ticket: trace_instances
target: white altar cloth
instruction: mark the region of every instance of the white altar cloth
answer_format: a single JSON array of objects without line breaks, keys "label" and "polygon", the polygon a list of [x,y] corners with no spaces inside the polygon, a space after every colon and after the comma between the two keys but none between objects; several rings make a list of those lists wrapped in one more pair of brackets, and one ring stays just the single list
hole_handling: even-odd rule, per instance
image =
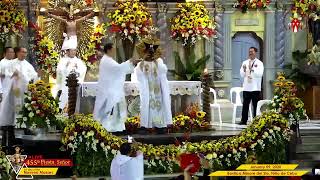
[{"label": "white altar cloth", "polygon": [[[170,93],[172,95],[200,95],[201,83],[200,81],[169,81]],[[96,96],[97,88],[97,82],[85,82],[80,85],[81,89],[81,96],[84,97],[92,96],[94,97]],[[139,92],[137,83],[133,82],[127,81],[124,86],[126,96],[138,96]]]},{"label": "white altar cloth", "polygon": [[[201,81],[169,81],[169,87],[170,89],[172,110],[173,114],[185,111],[186,106],[192,103],[200,103],[201,93]],[[92,113],[96,94],[97,92],[97,82],[84,82],[80,84],[76,108],[76,112],[85,114]],[[130,116],[137,115],[140,111],[140,102],[138,86],[136,82],[127,81],[124,86],[127,103],[128,115]]]}]

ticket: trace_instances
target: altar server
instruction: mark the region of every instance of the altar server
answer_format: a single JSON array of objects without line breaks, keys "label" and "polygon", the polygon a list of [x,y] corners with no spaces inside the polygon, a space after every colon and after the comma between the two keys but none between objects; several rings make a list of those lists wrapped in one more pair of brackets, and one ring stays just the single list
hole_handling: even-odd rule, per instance
[{"label": "altar server", "polygon": [[27,48],[18,47],[17,50],[17,58],[13,60],[8,68],[13,73],[11,78],[9,82],[9,88],[6,95],[4,97],[2,104],[0,108],[0,126],[10,126],[15,124],[15,119],[17,114],[21,110],[24,100],[24,94],[30,81],[34,81],[38,79],[37,73],[32,65],[27,61],[25,59],[27,55]]},{"label": "altar server", "polygon": [[144,178],[144,171],[143,154],[140,152],[133,152],[133,151],[130,144],[128,143],[123,143],[120,147],[120,153],[116,155],[114,159],[112,161],[110,169],[111,179],[114,180],[143,180]]},{"label": "altar server", "polygon": [[67,110],[68,96],[68,88],[66,84],[66,82],[67,78],[72,71],[76,72],[78,76],[78,82],[80,83],[84,82],[85,74],[86,76],[87,67],[85,63],[80,59],[76,57],[77,50],[76,49],[76,44],[70,43],[67,45],[66,56],[59,61],[56,72],[57,73],[56,86],[56,91],[57,93],[60,89],[62,92],[60,97],[59,108]]},{"label": "altar server", "polygon": [[109,43],[104,46],[104,53],[105,53],[100,62],[99,69],[99,77],[97,86],[97,93],[94,110],[94,118],[102,123],[103,126],[110,132],[122,132],[125,128],[125,121],[127,117],[127,109],[124,90],[124,85],[126,74],[132,73],[134,69],[134,65],[135,65],[140,61],[134,60],[129,60],[120,64],[118,63],[112,58],[115,54],[115,49],[113,48],[113,44]]},{"label": "altar server", "polygon": [[2,85],[2,88],[0,89],[1,93],[6,94],[9,88],[9,82],[13,73],[14,72],[10,72],[10,64],[14,58],[15,56],[14,49],[11,47],[6,47],[5,50],[5,54],[4,58],[0,61],[0,85]]},{"label": "altar server", "polygon": [[257,48],[253,47],[249,47],[249,59],[244,61],[241,68],[240,69],[240,74],[243,79],[244,77],[243,88],[243,101],[242,118],[240,124],[241,125],[247,125],[249,107],[252,100],[253,110],[253,115],[255,118],[256,114],[256,110],[258,101],[260,100],[261,90],[262,79],[264,70],[264,66],[262,62],[258,59],[256,58]]},{"label": "altar server", "polygon": [[163,62],[161,58],[161,51],[159,47],[161,41],[156,37],[152,36],[144,39],[137,45],[137,49],[139,56],[143,58],[143,61],[139,63],[135,69],[135,75],[137,80],[140,93],[141,111],[141,123],[140,121],[141,128],[140,133],[145,135],[147,128],[155,128],[161,134],[166,133],[167,126],[172,124],[172,120],[171,103],[169,87],[167,77],[167,66]]}]

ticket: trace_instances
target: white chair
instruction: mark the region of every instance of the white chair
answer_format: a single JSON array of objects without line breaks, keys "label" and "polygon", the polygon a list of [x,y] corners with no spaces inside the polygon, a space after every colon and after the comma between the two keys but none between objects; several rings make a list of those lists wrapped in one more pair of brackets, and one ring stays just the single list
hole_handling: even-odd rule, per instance
[{"label": "white chair", "polygon": [[[241,92],[243,92],[243,88],[241,87],[232,87],[230,90],[230,100],[233,105],[233,112],[232,123],[235,124],[236,122],[236,115],[237,109],[238,107],[242,107],[243,105],[241,98]],[[252,118],[251,103],[249,107],[249,112],[250,120],[252,120],[253,116]],[[237,94],[236,95],[236,99],[234,103],[233,101],[233,93]]]},{"label": "white chair", "polygon": [[257,107],[257,113],[256,111],[257,116],[262,114],[261,109],[262,106],[268,104],[272,103],[271,102],[271,100],[260,100],[259,102],[258,100]]},{"label": "white chair", "polygon": [[[218,114],[220,123],[221,126],[222,122],[221,112],[221,108],[220,104],[217,103],[217,95],[216,91],[212,88],[210,88],[210,91],[213,95],[213,103],[210,103],[210,107],[214,109],[215,108],[219,109],[218,110]],[[214,120],[214,115],[213,117],[213,122]]]}]

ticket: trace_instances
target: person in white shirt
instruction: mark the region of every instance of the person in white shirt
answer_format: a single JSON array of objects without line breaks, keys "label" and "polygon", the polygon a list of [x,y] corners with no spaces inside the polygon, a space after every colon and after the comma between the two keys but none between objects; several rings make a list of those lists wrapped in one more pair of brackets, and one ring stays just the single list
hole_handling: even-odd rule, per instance
[{"label": "person in white shirt", "polygon": [[60,89],[62,92],[60,97],[59,108],[66,110],[65,109],[67,108],[68,98],[68,87],[66,86],[66,82],[67,78],[72,71],[75,71],[78,75],[78,79],[79,83],[85,82],[84,81],[87,69],[87,67],[85,63],[80,59],[76,57],[77,49],[76,51],[76,46],[73,44],[69,44],[66,51],[66,56],[59,61],[56,72],[57,73],[56,80],[56,91],[57,93]]},{"label": "person in white shirt", "polygon": [[142,152],[133,152],[131,145],[131,144],[127,143],[123,143],[120,147],[120,153],[117,154],[114,158],[111,163],[110,174],[111,172],[111,180],[143,180],[144,178],[144,167],[143,156]]},{"label": "person in white shirt", "polygon": [[101,123],[108,132],[112,132],[116,134],[121,132],[125,130],[125,121],[127,117],[127,110],[125,97],[124,86],[126,75],[132,73],[134,70],[134,66],[140,61],[131,59],[120,64],[118,63],[112,58],[115,54],[115,50],[112,43],[107,43],[104,47],[104,55],[100,61],[99,70],[99,77],[97,87],[97,94],[94,109],[93,115],[94,119],[101,122]]},{"label": "person in white shirt", "polygon": [[1,98],[0,103],[3,97],[2,95],[7,93],[9,86],[9,82],[13,73],[14,72],[10,72],[10,64],[15,57],[14,49],[11,47],[6,47],[5,50],[4,58],[0,61],[0,100]]},{"label": "person in white shirt", "polygon": [[260,100],[261,90],[262,79],[264,71],[264,66],[262,62],[258,59],[256,58],[257,48],[253,47],[249,47],[249,59],[245,61],[242,63],[242,67],[240,69],[240,74],[243,79],[244,79],[243,86],[243,103],[242,116],[241,120],[240,125],[244,125],[247,124],[249,107],[252,100],[253,110],[253,115],[255,118],[256,114],[256,110],[258,101]]},{"label": "person in white shirt", "polygon": [[20,46],[17,50],[17,58],[11,61],[9,68],[12,73],[7,93],[4,97],[2,104],[0,108],[0,126],[10,126],[15,125],[15,119],[17,115],[21,109],[24,102],[24,94],[30,81],[34,81],[38,79],[38,75],[33,66],[25,59],[27,56],[27,49]]}]

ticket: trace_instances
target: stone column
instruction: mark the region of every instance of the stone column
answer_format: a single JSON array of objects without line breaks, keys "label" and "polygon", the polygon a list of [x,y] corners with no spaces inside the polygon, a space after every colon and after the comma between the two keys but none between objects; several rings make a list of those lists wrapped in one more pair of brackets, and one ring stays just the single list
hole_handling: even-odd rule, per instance
[{"label": "stone column", "polygon": [[275,12],[273,11],[266,11],[266,17],[265,15],[266,20],[265,25],[266,23],[265,30],[265,40],[264,44],[265,48],[264,57],[264,70],[265,72],[263,77],[264,85],[263,83],[264,89],[264,98],[267,99],[271,99],[273,95],[272,88],[272,82],[275,78],[276,72],[276,62],[275,57],[276,59],[275,46],[275,38],[276,34],[275,27]]},{"label": "stone column", "polygon": [[217,11],[215,15],[216,29],[216,37],[214,47],[214,67],[215,71],[214,76],[214,80],[223,80],[223,70],[222,70],[224,67],[224,28],[223,13],[220,9],[219,11]]},{"label": "stone column", "polygon": [[221,12],[217,12],[215,16],[216,28],[216,37],[214,45],[214,66],[215,69],[222,69],[224,66],[224,43],[224,30],[223,13]]},{"label": "stone column", "polygon": [[276,24],[276,41],[275,48],[276,56],[275,54],[276,62],[276,67],[280,69],[281,69],[284,67],[285,63],[285,46],[286,34],[286,30],[284,24],[284,14],[283,10],[277,10],[276,15],[276,20],[275,18]]},{"label": "stone column", "polygon": [[[222,64],[223,66],[225,76],[223,80],[230,81],[232,80],[232,62],[231,64],[232,56],[232,46],[231,27],[231,17],[232,11],[226,11],[223,15],[223,40],[222,42],[224,46],[223,49],[223,57],[221,52],[221,56],[223,59],[225,61],[219,65],[221,65]],[[220,47],[222,47],[221,45]]]},{"label": "stone column", "polygon": [[285,18],[285,22],[284,25],[286,32],[285,37],[286,35],[285,40],[285,63],[291,63],[292,61],[292,35],[293,35],[291,30],[288,30],[288,27],[285,26],[289,24],[287,23],[290,23],[291,19],[290,21],[290,15],[287,15],[283,18]]}]

